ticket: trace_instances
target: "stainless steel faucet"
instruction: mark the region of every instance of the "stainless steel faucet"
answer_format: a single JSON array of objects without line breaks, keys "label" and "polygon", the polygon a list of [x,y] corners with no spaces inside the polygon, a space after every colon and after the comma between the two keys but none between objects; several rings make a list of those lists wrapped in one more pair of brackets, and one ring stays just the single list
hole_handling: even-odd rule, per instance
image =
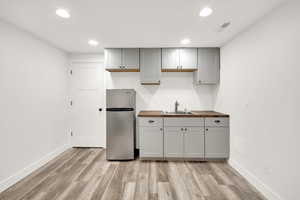
[{"label": "stainless steel faucet", "polygon": [[175,106],[175,113],[179,112],[178,111],[178,106],[180,105],[178,101],[176,99]]}]

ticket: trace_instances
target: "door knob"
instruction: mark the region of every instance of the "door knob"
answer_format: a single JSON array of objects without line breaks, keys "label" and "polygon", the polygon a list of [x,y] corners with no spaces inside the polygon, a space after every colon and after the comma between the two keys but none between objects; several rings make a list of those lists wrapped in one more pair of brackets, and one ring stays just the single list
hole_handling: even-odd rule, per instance
[{"label": "door knob", "polygon": [[102,108],[99,108],[100,113],[102,110]]}]

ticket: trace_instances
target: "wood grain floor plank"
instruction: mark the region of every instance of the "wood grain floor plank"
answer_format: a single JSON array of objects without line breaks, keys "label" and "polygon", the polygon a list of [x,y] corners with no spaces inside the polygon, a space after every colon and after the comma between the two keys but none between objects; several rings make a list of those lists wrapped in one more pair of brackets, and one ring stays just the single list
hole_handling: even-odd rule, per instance
[{"label": "wood grain floor plank", "polygon": [[102,176],[100,182],[95,186],[95,190],[94,191],[91,199],[94,200],[101,200],[107,187],[109,184],[119,164],[120,163],[111,163],[108,168],[105,174],[105,175]]},{"label": "wood grain floor plank", "polygon": [[148,186],[149,180],[149,172],[150,162],[148,161],[140,161],[139,170],[139,171],[136,188],[135,195],[135,200],[148,200],[149,198],[149,184]]},{"label": "wood grain floor plank", "polygon": [[0,194],[0,200],[134,200],[237,200],[267,200],[236,171],[225,162],[189,162],[145,161],[137,160],[125,162],[111,162],[106,160],[105,150],[100,148],[74,148],[66,151],[13,186]]},{"label": "wood grain floor plank", "polygon": [[158,182],[158,199],[161,200],[173,200],[176,198],[174,197],[173,197],[170,186],[170,183],[166,182]]},{"label": "wood grain floor plank", "polygon": [[120,199],[123,200],[134,200],[134,198],[136,183],[134,182],[127,182],[126,181],[125,186],[122,198]]}]

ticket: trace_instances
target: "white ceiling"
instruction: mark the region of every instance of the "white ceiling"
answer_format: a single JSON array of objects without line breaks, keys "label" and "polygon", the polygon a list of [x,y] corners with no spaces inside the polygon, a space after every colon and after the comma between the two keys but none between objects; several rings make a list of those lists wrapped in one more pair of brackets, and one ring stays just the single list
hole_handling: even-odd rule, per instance
[{"label": "white ceiling", "polygon": [[[102,52],[104,47],[162,47],[181,46],[180,40],[187,37],[191,40],[190,44],[184,46],[220,46],[260,18],[274,8],[287,0],[0,0],[0,18],[10,22],[24,29],[66,51],[88,53]],[[62,19],[55,15],[55,9],[62,8],[68,8],[71,12],[71,19]],[[213,14],[207,18],[200,18],[198,15],[200,9],[207,5],[211,6],[214,10]],[[220,25],[227,21],[231,21],[231,26],[221,32],[218,31]],[[87,44],[89,39],[95,39],[99,41],[99,47],[92,47]]]}]

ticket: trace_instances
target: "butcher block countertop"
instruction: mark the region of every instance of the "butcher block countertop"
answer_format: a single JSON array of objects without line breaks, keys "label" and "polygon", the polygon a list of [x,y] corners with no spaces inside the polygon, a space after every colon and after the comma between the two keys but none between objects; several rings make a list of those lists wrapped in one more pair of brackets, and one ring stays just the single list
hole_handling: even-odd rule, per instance
[{"label": "butcher block countertop", "polygon": [[167,114],[162,111],[140,111],[138,115],[138,117],[229,117],[229,115],[213,111],[198,111],[194,110],[196,111],[191,111],[191,114],[171,114],[169,113]]}]

